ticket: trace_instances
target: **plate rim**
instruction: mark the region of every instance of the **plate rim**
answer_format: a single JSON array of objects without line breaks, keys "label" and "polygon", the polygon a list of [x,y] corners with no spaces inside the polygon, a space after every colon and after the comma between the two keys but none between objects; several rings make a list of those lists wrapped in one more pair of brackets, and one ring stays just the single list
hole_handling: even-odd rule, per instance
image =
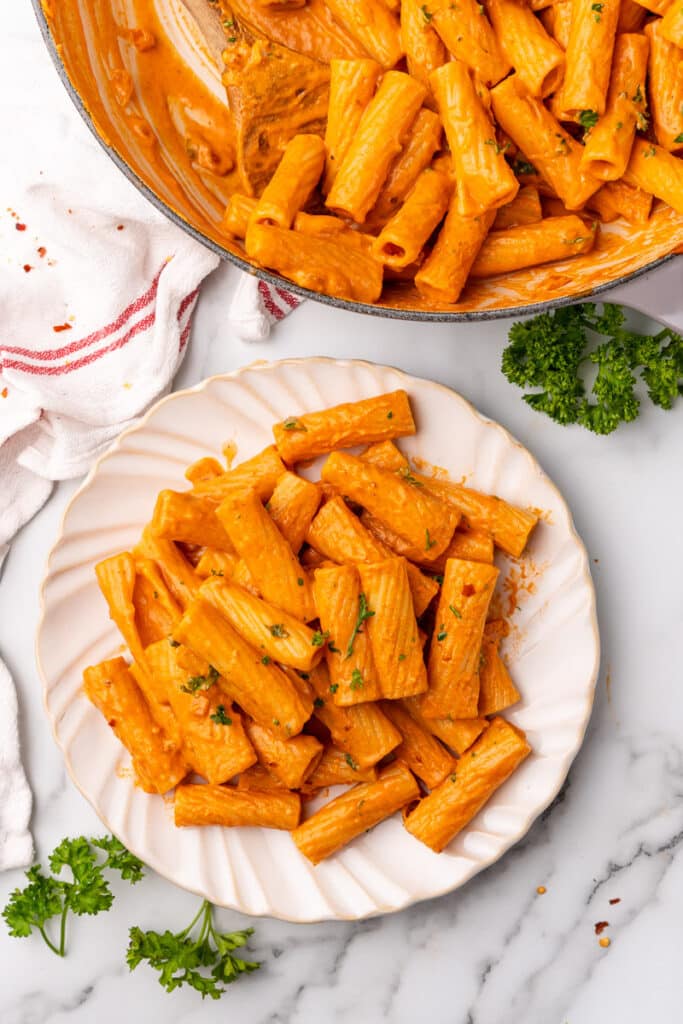
[{"label": "plate rim", "polygon": [[[117,835],[104,815],[91,801],[76,777],[69,754],[58,736],[55,720],[48,707],[48,681],[40,654],[40,641],[46,617],[46,590],[51,578],[53,559],[63,539],[66,520],[74,504],[92,484],[102,463],[119,452],[126,438],[144,427],[160,407],[170,402],[204,391],[215,382],[237,379],[247,371],[271,371],[283,366],[307,366],[313,364],[332,366],[389,369],[405,379],[407,391],[413,380],[446,393],[483,424],[500,432],[505,440],[520,452],[536,474],[540,474],[566,510],[569,536],[581,552],[582,571],[578,576],[590,593],[589,617],[594,653],[583,716],[573,745],[562,759],[562,771],[558,782],[546,800],[528,815],[519,833],[497,853],[472,863],[472,867],[460,881],[428,895],[410,895],[398,906],[380,907],[359,915],[339,913],[333,915],[316,913],[296,917],[271,911],[251,912],[234,903],[224,902],[213,904],[254,918],[272,918],[294,924],[311,924],[326,921],[358,921],[404,910],[418,903],[440,898],[461,888],[500,859],[526,837],[532,826],[556,799],[583,744],[593,708],[601,661],[601,645],[595,588],[586,547],[576,528],[571,509],[559,488],[530,451],[502,425],[481,413],[468,399],[446,384],[410,373],[391,364],[359,359],[340,359],[324,356],[288,357],[277,360],[255,360],[234,370],[212,375],[191,386],[170,393],[157,400],[132,424],[124,429],[96,459],[82,482],[68,501],[60,517],[56,534],[47,556],[39,589],[39,610],[34,643],[35,660],[42,687],[42,704],[54,740],[62,756],[65,768],[73,784],[110,833]],[[211,899],[202,888],[179,884],[158,864],[158,859],[126,844],[128,849],[167,882],[204,899]]]}]

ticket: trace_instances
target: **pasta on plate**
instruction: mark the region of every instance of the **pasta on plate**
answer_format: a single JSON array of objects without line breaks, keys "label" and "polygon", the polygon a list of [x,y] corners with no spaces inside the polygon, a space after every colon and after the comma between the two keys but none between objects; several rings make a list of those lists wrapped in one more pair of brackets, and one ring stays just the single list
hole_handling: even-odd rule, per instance
[{"label": "pasta on plate", "polygon": [[[494,597],[498,575],[494,549],[519,557],[537,523],[539,514],[414,468],[394,442],[417,431],[407,393],[398,391],[316,412],[292,416],[273,426],[275,445],[233,468],[207,456],[186,469],[189,490],[161,491],[137,546],[97,564],[97,581],[128,651],[84,669],[84,691],[129,752],[137,784],[151,795],[173,792],[176,826],[265,827],[289,831],[300,852],[315,865],[399,810],[407,831],[436,852],[443,851],[531,751],[523,733],[500,715],[521,698],[500,651],[508,631]],[[323,456],[319,481],[298,475],[297,466]],[[346,787],[329,800],[329,787]]]},{"label": "pasta on plate", "polygon": [[[493,0],[395,0],[257,0],[249,12],[238,1],[219,0],[226,37],[224,80],[238,128],[236,160],[240,189],[230,198],[221,227],[254,262],[315,291],[365,303],[381,301],[385,282],[412,282],[423,300],[440,305],[458,303],[468,284],[551,263],[571,276],[571,260],[600,246],[600,226],[618,217],[641,224],[664,203],[683,216],[683,32],[678,0]],[[277,139],[264,111],[257,118],[246,115],[266,89],[286,89],[290,104],[278,112]],[[345,36],[320,42],[333,23]]]}]

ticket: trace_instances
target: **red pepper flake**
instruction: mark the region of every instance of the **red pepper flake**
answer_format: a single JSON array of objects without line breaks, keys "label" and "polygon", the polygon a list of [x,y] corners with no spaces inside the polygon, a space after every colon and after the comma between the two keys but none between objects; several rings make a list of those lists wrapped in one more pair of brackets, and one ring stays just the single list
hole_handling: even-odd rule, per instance
[{"label": "red pepper flake", "polygon": [[117,230],[120,231],[124,230],[124,225],[120,224],[118,225],[117,226]]},{"label": "red pepper flake", "polygon": [[24,264],[23,267],[24,272],[28,273],[29,272],[34,268],[32,266],[28,264]]},{"label": "red pepper flake", "polygon": [[23,223],[16,223],[15,225],[15,229],[22,232],[26,230],[26,225]]},{"label": "red pepper flake", "polygon": [[617,904],[621,902],[621,898],[613,898],[609,900],[609,905],[613,905]]},{"label": "red pepper flake", "polygon": [[57,333],[67,330],[70,330],[72,326],[70,323],[64,323],[60,325],[53,325],[53,331]]},{"label": "red pepper flake", "polygon": [[38,255],[42,258],[44,258],[47,252],[47,250],[45,246],[40,246],[37,250]]},{"label": "red pepper flake", "polygon": [[9,388],[5,387],[0,394],[2,398],[7,398],[8,396],[8,389]]},{"label": "red pepper flake", "polygon": [[604,930],[609,926],[609,921],[598,921],[594,926],[596,936],[597,935],[601,935]]},{"label": "red pepper flake", "polygon": [[472,596],[476,593],[475,587],[471,584],[468,583],[463,586],[462,591],[463,596],[467,597]]}]

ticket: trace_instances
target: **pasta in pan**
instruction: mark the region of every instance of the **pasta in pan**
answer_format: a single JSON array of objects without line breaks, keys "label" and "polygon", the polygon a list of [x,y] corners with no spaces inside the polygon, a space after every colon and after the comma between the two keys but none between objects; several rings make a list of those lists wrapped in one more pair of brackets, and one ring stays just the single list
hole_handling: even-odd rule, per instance
[{"label": "pasta in pan", "polygon": [[[189,490],[161,491],[138,547],[107,558],[95,568],[100,589],[128,651],[84,669],[84,691],[131,755],[136,783],[150,794],[174,790],[176,826],[267,827],[290,831],[300,851],[316,864],[399,810],[403,811],[407,830],[434,850],[443,850],[531,750],[523,734],[499,716],[521,699],[501,651],[508,629],[493,598],[500,569],[493,564],[495,549],[519,558],[536,526],[539,514],[414,468],[395,442],[417,430],[408,394],[400,391],[293,417],[272,426],[276,445],[230,470],[208,457],[188,469]],[[316,455],[324,459],[319,483],[299,475],[296,467]],[[325,801],[330,786],[347,786],[343,793]],[[357,457],[339,448],[365,446]]]},{"label": "pasta in pan", "polygon": [[[331,38],[323,45],[311,0],[280,6],[276,15],[242,22],[240,3],[217,0],[226,34],[224,79],[238,131],[236,167],[241,189],[230,197],[221,230],[243,246],[250,260],[312,290],[367,303],[382,302],[385,282],[410,282],[426,304],[457,304],[481,279],[500,278],[551,263],[570,276],[572,260],[602,247],[601,225],[618,218],[641,225],[664,203],[683,216],[683,20],[678,5],[667,0],[482,0],[426,0],[323,0],[324,16],[348,37],[343,48]],[[270,138],[273,115],[249,113],[270,91],[279,90],[277,139]],[[629,189],[638,189],[636,210],[628,199]],[[254,155],[255,132],[264,152]]]}]

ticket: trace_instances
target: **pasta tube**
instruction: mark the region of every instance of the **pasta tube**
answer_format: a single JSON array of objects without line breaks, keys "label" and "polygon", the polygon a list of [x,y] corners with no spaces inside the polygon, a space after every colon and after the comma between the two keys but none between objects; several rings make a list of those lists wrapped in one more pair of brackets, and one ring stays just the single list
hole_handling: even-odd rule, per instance
[{"label": "pasta tube", "polygon": [[448,207],[452,186],[447,175],[430,167],[424,170],[399,210],[384,227],[372,245],[372,252],[376,259],[391,267],[400,268],[406,267],[417,259],[424,245],[443,217]]},{"label": "pasta tube", "polygon": [[416,429],[407,394],[403,389],[351,403],[344,403],[325,410],[293,416],[273,426],[273,432],[278,450],[284,461],[291,465],[297,462],[308,460],[342,447],[349,447],[414,434]]},{"label": "pasta tube", "polygon": [[193,489],[194,493],[206,495],[218,502],[234,490],[253,488],[261,500],[265,501],[270,498],[279,479],[286,469],[274,446],[269,446],[261,452],[232,469],[218,476],[196,483]]},{"label": "pasta tube", "polygon": [[336,746],[343,751],[349,768],[353,771],[363,771],[375,765],[401,743],[401,736],[376,703],[371,702],[345,707],[335,705],[332,698],[334,693],[327,668],[321,664],[310,675],[310,680],[316,695],[314,703],[314,715],[329,731]]},{"label": "pasta tube", "polygon": [[418,291],[423,297],[436,303],[456,303],[466,283],[472,265],[484,241],[496,214],[494,209],[476,217],[464,217],[458,212],[457,203],[453,198],[445,220],[431,253],[416,274],[414,280]]},{"label": "pasta tube", "polygon": [[287,144],[280,162],[257,202],[256,207],[250,219],[250,223],[274,225],[283,228],[291,228],[297,212],[305,206],[321,176],[325,161],[325,143],[318,135],[308,134],[300,134],[293,137]]},{"label": "pasta tube", "polygon": [[318,509],[322,495],[320,488],[313,483],[288,471],[280,478],[268,503],[268,511],[273,521],[290,545],[293,552],[297,555],[304,542],[307,531]]},{"label": "pasta tube", "polygon": [[636,138],[627,170],[624,178],[627,184],[640,188],[662,200],[674,209],[678,214],[683,214],[683,159],[676,157],[660,146]]},{"label": "pasta tube", "polygon": [[373,766],[363,769],[350,767],[348,755],[335,746],[326,746],[320,760],[315,768],[306,780],[305,790],[318,790],[337,785],[351,785],[361,782],[373,782],[377,780],[377,769]]},{"label": "pasta tube", "polygon": [[566,51],[569,40],[569,35],[571,26],[572,6],[572,0],[557,0],[541,12],[540,20],[552,38]]},{"label": "pasta tube", "polygon": [[326,5],[337,22],[345,27],[348,32],[372,58],[385,68],[391,68],[399,61],[403,54],[398,21],[385,5],[371,0],[325,0]]},{"label": "pasta tube", "polygon": [[[621,0],[602,0],[599,8],[590,0],[572,0],[572,16],[565,58],[566,62],[564,83],[556,101],[563,119],[576,119],[584,111],[591,111],[601,116],[605,111],[610,74]],[[532,156],[526,153],[533,164]]]},{"label": "pasta tube", "polygon": [[402,706],[419,726],[436,737],[456,754],[460,755],[467,750],[488,725],[487,719],[481,718],[455,719],[451,717],[439,718],[426,718],[421,711],[421,697],[414,697],[399,702]]},{"label": "pasta tube", "polygon": [[276,606],[253,595],[239,586],[221,579],[213,578],[204,583],[199,592],[201,597],[220,611],[242,637],[266,658],[302,671],[309,671],[322,657],[322,647],[315,644],[316,634],[299,620]]},{"label": "pasta tube", "polygon": [[415,547],[423,549],[427,560],[435,560],[448,545],[459,519],[452,506],[444,505],[419,486],[415,486],[402,476],[381,469],[344,453],[334,452],[328,458],[322,469],[322,478],[369,511],[374,516]]},{"label": "pasta tube", "polygon": [[189,784],[176,788],[174,808],[175,826],[194,826],[217,825],[224,827],[246,826],[261,827],[292,831],[299,822],[301,806],[299,794],[282,791],[272,792],[239,790],[234,787]]},{"label": "pasta tube", "polygon": [[184,752],[193,770],[214,784],[224,783],[256,762],[256,754],[244,730],[241,717],[232,704],[226,701],[217,684],[194,686],[203,670],[202,660],[193,655],[194,666],[186,667],[187,657],[193,653],[186,649],[172,647],[167,640],[161,640],[146,649],[147,660],[154,678],[163,690],[177,720],[183,740]]},{"label": "pasta tube", "polygon": [[105,718],[117,737],[131,755],[137,784],[147,792],[163,794],[172,789],[187,774],[187,767],[182,756],[173,745],[169,746],[163,732],[152,718],[144,698],[123,658],[118,657],[84,669],[83,680],[85,694]]},{"label": "pasta tube", "polygon": [[380,563],[362,563],[358,566],[363,592],[366,598],[368,616],[366,626],[379,679],[379,686],[382,696],[391,699],[411,696],[425,691],[427,687],[427,676],[412,602],[405,561],[399,558],[391,558]]},{"label": "pasta tube", "polygon": [[379,699],[381,691],[367,628],[362,617],[367,611],[365,594],[361,592],[359,572],[352,564],[319,569],[315,571],[314,598],[323,632],[330,637],[325,653],[331,682],[334,687],[333,703],[343,706]]},{"label": "pasta tube", "polygon": [[135,625],[143,649],[149,643],[169,635],[176,621],[180,618],[181,610],[167,586],[156,563],[149,559],[140,558],[135,561],[136,575],[132,598],[135,611]]},{"label": "pasta tube", "polygon": [[419,0],[402,0],[400,7],[400,28],[402,48],[405,53],[409,74],[429,88],[429,74],[447,61],[447,53],[444,44],[425,15],[426,5],[420,5]]},{"label": "pasta tube", "polygon": [[304,701],[290,679],[281,669],[270,663],[264,663],[260,653],[248,645],[216,609],[199,598],[191,604],[174,630],[174,639],[190,648],[210,663],[220,675],[218,682],[224,692],[255,720],[267,727],[276,730],[284,739],[298,734],[311,713],[310,704]]},{"label": "pasta tube", "polygon": [[352,142],[340,167],[326,201],[328,208],[359,223],[363,223],[368,213],[376,201],[388,173],[392,161],[401,150],[426,94],[425,87],[408,75],[397,71],[387,71],[383,77],[377,92],[366,108]]},{"label": "pasta tube", "polygon": [[215,504],[189,492],[175,492],[171,490],[162,490],[158,496],[151,524],[153,533],[157,536],[170,541],[178,541],[188,544],[210,547],[234,553],[234,548],[215,514]]},{"label": "pasta tube", "polygon": [[649,98],[652,121],[657,141],[663,148],[673,152],[683,151],[683,50],[668,40],[662,32],[662,21],[654,20],[647,24],[644,30],[650,44],[648,68]]},{"label": "pasta tube", "polygon": [[229,495],[218,508],[217,513],[240,556],[246,564],[250,574],[264,599],[303,621],[309,621],[316,617],[309,580],[291,548],[260,502],[254,490]]},{"label": "pasta tube", "polygon": [[401,705],[399,701],[385,701],[382,706],[385,713],[401,733],[403,740],[394,752],[397,760],[404,763],[430,789],[436,787],[455,768],[455,760],[432,734],[421,727],[415,720]]},{"label": "pasta tube", "polygon": [[481,562],[491,564],[494,559],[494,545],[492,535],[486,531],[478,529],[467,529],[463,530],[457,529],[450,544],[443,556],[443,568],[448,558],[458,558],[463,560]]},{"label": "pasta tube", "polygon": [[486,278],[509,273],[528,267],[564,259],[591,251],[594,244],[596,232],[585,225],[581,218],[573,215],[547,218],[535,224],[519,226],[502,231],[492,232],[484,242],[471,269],[471,277],[476,278]]},{"label": "pasta tube", "polygon": [[499,653],[500,636],[490,631],[489,627],[492,623],[485,627],[479,674],[480,683],[478,713],[482,716],[489,716],[499,713],[520,700],[520,694],[513,682],[505,665]]},{"label": "pasta tube", "polygon": [[548,34],[527,3],[522,0],[487,0],[486,9],[503,51],[519,77],[532,95],[543,98],[555,92],[561,83],[564,72],[565,55],[562,49]]},{"label": "pasta tube", "polygon": [[320,761],[324,747],[315,737],[302,734],[287,740],[283,739],[272,730],[249,720],[245,723],[248,736],[256,752],[260,764],[264,767],[288,789],[298,789]]},{"label": "pasta tube", "polygon": [[418,797],[419,791],[415,778],[403,764],[395,764],[381,771],[376,782],[360,783],[327,804],[304,822],[291,833],[298,848],[313,864],[317,864],[337,851],[354,839]]},{"label": "pasta tube", "polygon": [[623,175],[629,161],[637,124],[644,119],[646,104],[645,84],[649,43],[645,36],[638,34],[620,34],[616,39],[612,64],[612,71],[605,112],[586,136],[581,166],[586,173],[601,180],[619,180]]},{"label": "pasta tube", "polygon": [[645,223],[649,218],[653,200],[653,196],[639,188],[627,184],[621,180],[617,182],[608,182],[591,197],[588,204],[590,208],[596,212],[602,221],[607,222],[614,220],[621,216],[631,223]]},{"label": "pasta tube", "polygon": [[173,596],[181,608],[185,608],[191,599],[200,582],[199,578],[190,564],[180,551],[174,542],[156,536],[149,525],[144,530],[140,541],[134,551],[136,557],[142,557],[151,559],[156,562]]},{"label": "pasta tube", "polygon": [[497,496],[485,494],[451,481],[427,477],[417,474],[418,478],[423,484],[425,489],[446,503],[451,504],[461,513],[469,526],[487,531],[493,536],[495,544],[508,554],[516,558],[520,557],[539,518],[537,513],[521,509],[506,502]]},{"label": "pasta tube", "polygon": [[452,559],[447,562],[440,595],[428,665],[429,689],[422,700],[421,709],[425,717],[477,718],[479,687],[479,659],[486,617],[499,573],[495,566]]},{"label": "pasta tube", "polygon": [[404,825],[409,832],[436,852],[441,852],[474,817],[492,795],[532,751],[523,734],[501,718],[495,718],[489,727],[477,741],[471,751],[461,758],[456,770],[404,817]]},{"label": "pasta tube", "polygon": [[475,88],[467,65],[456,59],[442,66],[431,74],[430,80],[451,151],[456,188],[455,198],[458,211],[462,216],[477,216],[490,209],[495,209],[511,201],[519,190],[519,184],[504,157],[502,149],[497,142],[493,123]]},{"label": "pasta tube", "polygon": [[418,113],[413,123],[410,134],[403,148],[392,164],[377,200],[368,217],[370,223],[382,223],[394,215],[421,173],[431,162],[434,155],[440,147],[442,134],[441,120],[435,112],[423,107]]},{"label": "pasta tube", "polygon": [[[308,542],[321,553],[334,562],[349,562],[354,564],[382,560],[391,554],[388,548],[378,542],[363,526],[358,518],[348,508],[342,498],[335,497],[324,505],[313,521],[307,535]],[[438,590],[438,585],[431,579],[423,575],[417,567],[409,563],[407,569],[416,618],[422,615]]]},{"label": "pasta tube", "polygon": [[281,782],[258,762],[242,773],[241,773],[237,781],[237,787],[238,791],[248,790],[253,791],[268,791],[283,792],[284,788]]},{"label": "pasta tube", "polygon": [[233,576],[235,570],[239,562],[238,556],[233,553],[206,548],[201,556],[195,568],[197,575],[203,579],[212,576],[217,576],[229,579]]},{"label": "pasta tube", "polygon": [[539,99],[530,95],[516,75],[499,84],[491,93],[494,114],[500,126],[522,151],[569,210],[581,208],[601,183],[581,169],[582,147],[561,126],[552,114]]},{"label": "pasta tube", "polygon": [[484,10],[475,0],[459,0],[457,5],[448,0],[431,0],[430,5],[422,7],[431,17],[431,22],[451,55],[463,62],[474,72],[478,80],[488,86],[498,82],[510,72],[510,63],[506,58]]},{"label": "pasta tube", "polygon": [[124,552],[99,562],[95,567],[95,571],[99,587],[107,603],[110,616],[120,632],[134,659],[144,667],[145,663],[144,648],[138,632],[134,599],[136,580],[136,563],[133,555],[128,552]]},{"label": "pasta tube", "polygon": [[325,135],[326,160],[323,191],[326,195],[332,186],[339,168],[353,140],[363,114],[374,93],[377,81],[381,72],[381,65],[371,59],[342,60],[336,59],[330,62],[330,93],[328,113]]},{"label": "pasta tube", "polygon": [[250,219],[257,206],[257,199],[235,192],[230,198],[226,207],[220,226],[223,231],[232,237],[238,239],[245,239]]},{"label": "pasta tube", "polygon": [[188,466],[184,474],[185,478],[193,484],[198,482],[212,479],[223,474],[224,470],[220,462],[213,457],[206,456],[199,459]]},{"label": "pasta tube", "polygon": [[674,0],[668,6],[663,15],[660,26],[660,30],[663,37],[680,49],[683,49],[683,7],[679,0]]},{"label": "pasta tube", "polygon": [[246,253],[261,265],[278,272],[301,287],[360,302],[373,303],[379,298],[382,288],[382,266],[355,243],[347,243],[343,236],[316,236],[264,225],[250,224],[246,239]]},{"label": "pasta tube", "polygon": [[394,471],[400,471],[405,467],[409,467],[408,459],[392,441],[388,440],[372,444],[360,454],[361,460],[367,462],[380,466],[382,468]]},{"label": "pasta tube", "polygon": [[497,210],[495,219],[492,226],[494,231],[526,224],[536,223],[542,219],[542,211],[539,193],[535,186],[528,185],[521,188],[515,198],[509,203]]}]

